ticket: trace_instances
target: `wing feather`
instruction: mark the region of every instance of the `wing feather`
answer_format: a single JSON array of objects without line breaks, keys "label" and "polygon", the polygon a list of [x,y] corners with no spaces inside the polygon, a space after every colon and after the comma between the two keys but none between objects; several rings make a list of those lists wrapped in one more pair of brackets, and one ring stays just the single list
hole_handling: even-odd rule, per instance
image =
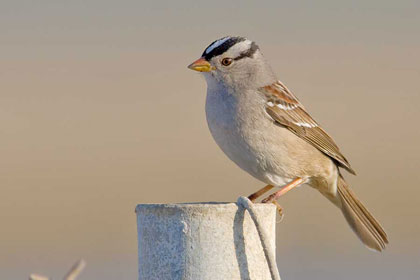
[{"label": "wing feather", "polygon": [[260,88],[260,92],[267,98],[267,105],[266,110],[276,123],[285,127],[295,134],[309,143],[331,158],[340,166],[344,168],[354,175],[355,173],[348,161],[340,151],[338,147],[334,141],[319,125],[307,112],[298,99],[280,82],[273,83],[274,84]]}]

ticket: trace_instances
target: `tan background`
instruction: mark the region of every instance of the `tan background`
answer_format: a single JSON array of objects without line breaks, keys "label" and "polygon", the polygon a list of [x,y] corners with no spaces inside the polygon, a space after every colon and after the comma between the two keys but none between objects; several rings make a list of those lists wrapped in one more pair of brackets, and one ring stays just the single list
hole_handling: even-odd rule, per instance
[{"label": "tan background", "polygon": [[304,187],[290,193],[280,201],[285,209],[285,219],[278,227],[278,260],[283,279],[417,279],[420,272],[419,175],[420,32],[419,1],[269,1],[262,3],[211,1],[169,1],[159,4],[153,1],[15,1],[0,1],[0,279],[26,279],[30,272],[45,273],[58,279],[72,262],[83,256],[88,262],[88,268],[80,279],[136,279],[136,231],[134,209],[136,203],[202,201],[234,201],[240,195],[247,195],[262,185],[228,161],[212,140],[207,128],[204,113],[205,81],[186,67],[213,40],[228,34],[247,36],[258,43],[282,81],[298,95],[313,115],[334,137],[358,173],[357,177],[346,175],[355,190],[387,229],[392,244],[384,254],[375,254],[365,249],[350,231],[340,213],[314,190]]}]

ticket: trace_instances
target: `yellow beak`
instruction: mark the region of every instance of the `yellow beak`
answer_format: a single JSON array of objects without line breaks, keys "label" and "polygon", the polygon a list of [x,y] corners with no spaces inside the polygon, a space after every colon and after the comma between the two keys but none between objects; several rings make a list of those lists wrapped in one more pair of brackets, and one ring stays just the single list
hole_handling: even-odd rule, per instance
[{"label": "yellow beak", "polygon": [[188,66],[189,69],[201,72],[209,72],[215,68],[213,67],[212,67],[210,63],[203,58],[199,58],[199,59],[195,61]]}]

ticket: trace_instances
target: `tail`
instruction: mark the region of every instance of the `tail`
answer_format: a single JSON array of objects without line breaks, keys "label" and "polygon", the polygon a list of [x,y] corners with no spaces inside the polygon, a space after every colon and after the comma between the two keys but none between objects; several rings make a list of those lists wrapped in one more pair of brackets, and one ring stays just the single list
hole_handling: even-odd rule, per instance
[{"label": "tail", "polygon": [[384,230],[380,224],[357,198],[345,181],[343,177],[339,175],[337,186],[337,197],[341,201],[341,205],[337,203],[341,208],[342,212],[350,226],[359,238],[367,247],[376,251],[382,251],[388,243],[388,239]]}]

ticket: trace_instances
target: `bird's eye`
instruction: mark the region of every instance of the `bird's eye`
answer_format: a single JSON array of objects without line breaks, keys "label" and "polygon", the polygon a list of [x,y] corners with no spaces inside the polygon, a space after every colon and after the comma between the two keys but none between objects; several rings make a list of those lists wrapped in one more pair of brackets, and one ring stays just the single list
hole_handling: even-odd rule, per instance
[{"label": "bird's eye", "polygon": [[223,58],[221,62],[221,64],[225,66],[229,66],[232,62],[233,60],[230,58]]}]

